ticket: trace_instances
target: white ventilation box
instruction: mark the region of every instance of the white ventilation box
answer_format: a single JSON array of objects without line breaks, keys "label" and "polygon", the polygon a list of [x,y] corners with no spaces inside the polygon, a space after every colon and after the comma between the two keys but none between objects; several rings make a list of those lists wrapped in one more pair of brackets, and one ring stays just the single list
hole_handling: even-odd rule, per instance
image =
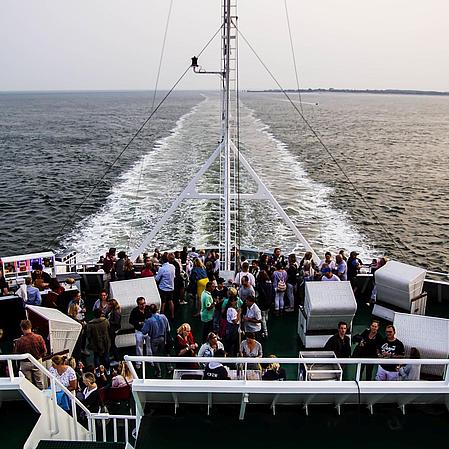
[{"label": "white ventilation box", "polygon": [[121,307],[121,330],[132,329],[132,327],[129,323],[129,317],[132,309],[137,307],[136,299],[141,296],[145,298],[147,305],[156,304],[159,308],[161,304],[158,288],[154,277],[147,277],[141,278],[111,282],[110,285],[111,293],[110,297],[117,300]]},{"label": "white ventilation box", "polygon": [[387,264],[377,270],[374,275],[377,288],[377,301],[392,305],[409,312],[411,308],[411,300],[419,296],[422,292],[426,274],[426,270],[421,268],[395,261],[389,261]]},{"label": "white ventilation box", "polygon": [[[434,358],[445,359],[449,357],[449,319],[419,315],[415,315],[395,312],[393,323],[396,329],[396,334],[398,339],[403,342],[406,350],[406,354],[409,354],[411,348],[416,347],[420,352],[422,358]],[[444,371],[444,366],[434,365],[423,365],[421,368],[421,373],[436,375],[443,375]]]},{"label": "white ventilation box", "polygon": [[350,282],[346,281],[336,282],[331,282],[313,281],[311,282],[306,282],[305,291],[304,311],[307,319],[307,324],[306,331],[332,330],[336,331],[338,322],[343,321],[347,322],[349,327],[357,309],[357,305]]},{"label": "white ventilation box", "polygon": [[305,300],[304,307],[300,307],[298,321],[298,334],[303,344],[307,348],[323,348],[328,339],[337,331],[338,322],[345,321],[348,325],[348,333],[350,332],[353,319],[357,309],[357,305],[350,282],[346,281],[337,282],[330,282],[312,281],[305,284]]}]

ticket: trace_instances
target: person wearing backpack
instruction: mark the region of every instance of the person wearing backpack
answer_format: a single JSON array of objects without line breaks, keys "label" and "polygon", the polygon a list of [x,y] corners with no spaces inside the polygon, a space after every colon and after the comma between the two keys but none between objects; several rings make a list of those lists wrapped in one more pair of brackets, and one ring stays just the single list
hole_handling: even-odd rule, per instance
[{"label": "person wearing backpack", "polygon": [[275,314],[278,314],[284,310],[284,296],[287,289],[287,273],[284,268],[282,262],[276,262],[276,269],[273,274],[273,285],[276,293],[275,296]]}]

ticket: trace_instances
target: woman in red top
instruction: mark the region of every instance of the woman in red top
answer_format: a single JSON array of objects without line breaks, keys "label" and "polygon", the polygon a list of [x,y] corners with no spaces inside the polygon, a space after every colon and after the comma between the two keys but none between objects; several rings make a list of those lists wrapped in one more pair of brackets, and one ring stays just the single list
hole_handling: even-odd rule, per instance
[{"label": "woman in red top", "polygon": [[[177,336],[175,342],[175,350],[177,356],[186,357],[195,357],[198,350],[198,345],[195,341],[194,337],[191,331],[191,326],[187,323],[183,323],[177,330]],[[198,368],[198,363],[177,363],[177,368],[192,369]]]}]

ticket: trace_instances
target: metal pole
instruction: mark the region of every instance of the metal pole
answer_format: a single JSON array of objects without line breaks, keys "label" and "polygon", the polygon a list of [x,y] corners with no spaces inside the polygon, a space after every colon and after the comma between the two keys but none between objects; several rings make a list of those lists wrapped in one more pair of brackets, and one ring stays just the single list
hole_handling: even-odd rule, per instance
[{"label": "metal pole", "polygon": [[230,155],[230,131],[229,126],[230,104],[230,68],[229,64],[230,58],[230,42],[231,20],[231,0],[225,0],[223,13],[224,23],[223,30],[224,52],[224,87],[225,91],[224,126],[224,188],[225,227],[224,244],[225,251],[224,260],[225,270],[230,271],[231,267],[231,250],[230,246],[231,240],[231,208]]}]

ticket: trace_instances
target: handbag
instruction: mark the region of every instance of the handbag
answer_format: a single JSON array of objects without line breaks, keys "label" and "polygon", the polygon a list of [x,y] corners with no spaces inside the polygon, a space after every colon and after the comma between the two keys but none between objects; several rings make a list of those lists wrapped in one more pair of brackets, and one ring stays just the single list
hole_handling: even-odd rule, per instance
[{"label": "handbag", "polygon": [[62,409],[66,411],[70,411],[71,409],[70,399],[64,391],[57,391],[56,393],[56,397],[57,403]]}]

